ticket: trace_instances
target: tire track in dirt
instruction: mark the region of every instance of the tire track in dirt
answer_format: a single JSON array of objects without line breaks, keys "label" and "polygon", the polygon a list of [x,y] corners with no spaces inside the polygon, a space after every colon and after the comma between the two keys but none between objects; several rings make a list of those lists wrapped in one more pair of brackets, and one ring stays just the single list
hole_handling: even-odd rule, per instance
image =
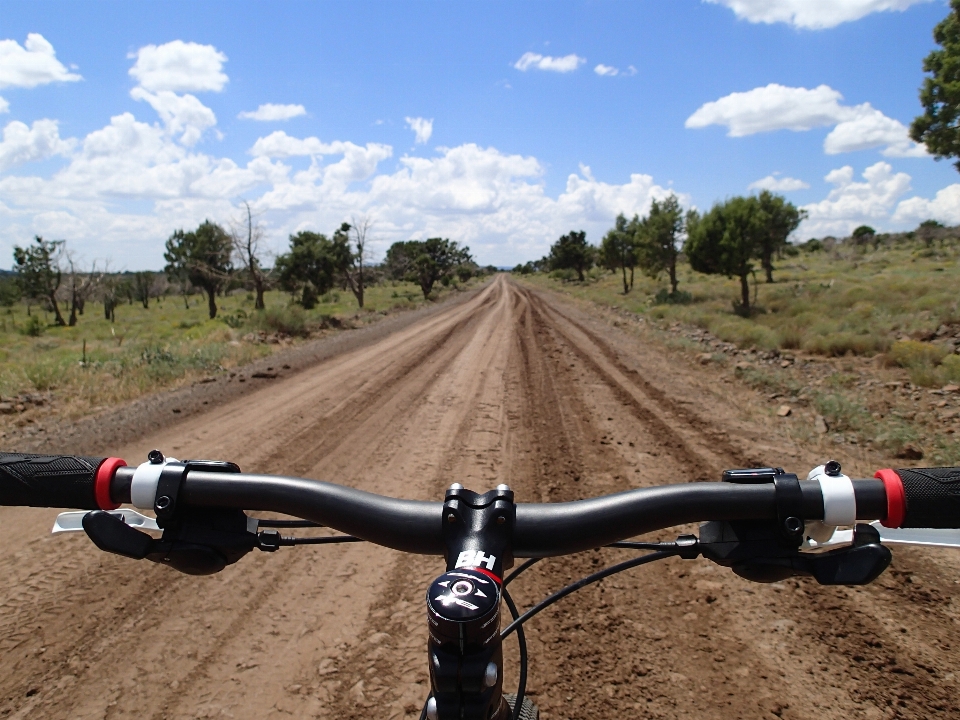
[{"label": "tire track in dirt", "polygon": [[[956,682],[951,673],[937,670],[938,658],[944,648],[955,648],[956,620],[940,610],[944,604],[935,602],[930,612],[934,627],[951,629],[955,640],[934,644],[929,642],[917,658],[917,643],[903,644],[903,631],[893,619],[898,615],[888,607],[896,604],[901,608],[916,604],[916,598],[903,597],[899,604],[887,593],[904,596],[909,584],[885,582],[882,591],[878,585],[862,589],[822,588],[806,580],[779,584],[794,592],[784,593],[782,587],[764,588],[731,578],[720,585],[740,585],[739,592],[746,597],[735,620],[740,626],[741,641],[756,630],[757,620],[765,619],[760,604],[773,613],[774,632],[783,638],[758,649],[770,657],[768,676],[779,675],[779,681],[791,686],[791,678],[815,677],[819,693],[833,696],[833,704],[843,703],[854,716],[871,717],[874,712],[891,717],[928,717],[945,711],[957,713]],[[765,692],[763,688],[752,688],[762,698],[758,708],[771,708],[782,717],[794,716],[788,708],[821,703],[810,697],[811,689],[794,685],[786,692]],[[607,342],[551,305],[547,311],[573,324],[625,373],[630,371]],[[672,412],[686,417],[688,425],[703,436],[703,442],[717,442],[705,421],[684,408],[665,402]],[[728,443],[724,443],[728,466],[742,463],[742,454]],[[640,389],[659,400],[666,394],[647,381],[638,377]],[[606,383],[616,391],[623,391],[620,379],[603,372]],[[949,580],[934,572],[929,574],[950,594]],[[878,621],[878,601],[886,606],[886,623]],[[816,596],[826,601],[824,605],[812,610],[810,602]],[[559,331],[570,342],[573,335]],[[926,610],[931,603],[920,603]],[[589,354],[582,348],[578,355]],[[594,369],[603,370],[593,361]]]}]

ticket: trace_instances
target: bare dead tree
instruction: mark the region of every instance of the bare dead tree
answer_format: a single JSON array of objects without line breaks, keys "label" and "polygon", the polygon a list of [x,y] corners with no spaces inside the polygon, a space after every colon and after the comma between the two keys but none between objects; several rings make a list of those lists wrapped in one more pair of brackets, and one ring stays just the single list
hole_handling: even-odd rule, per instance
[{"label": "bare dead tree", "polygon": [[365,278],[364,273],[364,262],[368,257],[367,245],[370,233],[374,225],[373,221],[368,215],[352,216],[350,231],[356,250],[352,255],[351,262],[345,274],[349,285],[358,302],[359,307],[363,309],[364,303]]},{"label": "bare dead tree", "polygon": [[263,228],[259,223],[254,223],[251,207],[248,201],[243,200],[246,219],[234,224],[231,232],[235,253],[239,258],[246,271],[249,275],[254,287],[256,297],[255,302],[255,309],[261,310],[265,309],[264,294],[269,284],[269,273],[263,270],[262,257],[263,251],[261,247],[264,233]]},{"label": "bare dead tree", "polygon": [[75,255],[66,249],[64,255],[69,274],[67,289],[69,294],[70,310],[70,316],[67,324],[71,327],[77,325],[78,315],[83,315],[86,301],[92,295],[97,291],[104,278],[104,271],[97,269],[97,261],[93,262],[89,270],[81,269]]}]

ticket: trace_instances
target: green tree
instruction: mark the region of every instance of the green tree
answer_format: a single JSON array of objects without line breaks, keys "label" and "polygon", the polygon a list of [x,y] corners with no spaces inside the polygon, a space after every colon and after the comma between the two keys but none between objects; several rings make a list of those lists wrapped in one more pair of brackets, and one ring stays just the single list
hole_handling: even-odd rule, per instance
[{"label": "green tree", "polygon": [[15,278],[5,278],[0,281],[0,305],[7,307],[11,307],[21,300],[22,296],[22,292],[20,287]]},{"label": "green tree", "polygon": [[47,300],[55,316],[55,321],[58,326],[66,325],[55,296],[62,280],[62,272],[60,266],[60,260],[66,241],[46,241],[40,236],[35,236],[35,244],[22,248],[18,246],[14,247],[15,270],[17,274],[17,280],[24,297]]},{"label": "green tree", "polygon": [[788,238],[807,216],[807,212],[796,207],[782,196],[774,194],[767,190],[763,190],[758,197],[761,211],[764,217],[765,232],[762,237],[759,248],[759,254],[761,265],[765,272],[767,283],[773,283],[773,258],[775,254],[781,253],[788,243]]},{"label": "green tree", "polygon": [[420,287],[426,300],[437,281],[447,285],[458,269],[464,266],[470,266],[474,263],[467,246],[462,248],[455,241],[439,238],[431,238],[425,241],[403,241],[395,243],[388,249],[385,260],[389,275],[394,279],[416,282]]},{"label": "green tree", "polygon": [[165,270],[168,277],[180,280],[186,279],[195,286],[200,288],[207,294],[209,315],[212,320],[217,314],[216,295],[220,293],[231,277],[233,270],[231,259],[233,248],[231,236],[219,225],[206,220],[194,231],[186,232],[181,229],[174,232],[167,241],[164,256],[167,263]]},{"label": "green tree", "polygon": [[[932,51],[923,61],[923,70],[931,75],[926,77],[920,90],[920,101],[924,108],[924,113],[915,118],[910,128],[910,136],[914,141],[924,144],[929,152],[937,159],[960,157],[960,0],[951,0],[951,13],[933,29],[933,38],[942,49]],[[960,160],[954,164],[960,171]]]},{"label": "green tree", "polygon": [[[932,246],[933,241],[939,230],[945,227],[939,222],[931,218],[920,223],[915,233],[925,244],[928,247]],[[941,235],[941,245],[943,241]]]},{"label": "green tree", "polygon": [[874,241],[876,234],[875,228],[865,225],[861,225],[852,232],[851,237],[854,243],[858,247],[862,247]]},{"label": "green tree", "polygon": [[289,237],[289,251],[277,257],[275,267],[281,289],[300,294],[299,302],[306,310],[315,307],[318,296],[327,292],[335,285],[341,260],[333,242],[323,234],[310,231],[302,231]]},{"label": "green tree", "polygon": [[636,232],[637,260],[639,266],[649,277],[658,278],[664,271],[668,275],[671,287],[671,294],[676,296],[678,283],[676,268],[679,251],[678,242],[684,229],[683,212],[676,196],[672,194],[661,201],[653,200],[650,211],[646,217],[640,222]]},{"label": "green tree", "polygon": [[[602,241],[599,252],[599,259],[604,266],[613,271],[620,269],[622,273],[623,291],[625,295],[633,288],[633,279],[636,262],[635,233],[639,221],[636,216],[629,223],[622,213],[616,217],[614,228],[607,232]],[[631,272],[628,284],[627,271],[628,267]]]},{"label": "green tree", "polygon": [[684,249],[693,270],[708,274],[719,274],[740,279],[741,301],[734,306],[741,314],[749,314],[751,310],[748,278],[754,270],[753,261],[757,254],[766,232],[764,214],[756,197],[734,197],[721,204],[717,204],[688,228],[688,236]]},{"label": "green tree", "polygon": [[549,256],[551,270],[569,269],[577,272],[579,281],[583,282],[585,278],[584,273],[593,266],[595,257],[595,248],[587,243],[585,231],[572,231],[566,235],[561,236],[558,241],[551,246]]}]

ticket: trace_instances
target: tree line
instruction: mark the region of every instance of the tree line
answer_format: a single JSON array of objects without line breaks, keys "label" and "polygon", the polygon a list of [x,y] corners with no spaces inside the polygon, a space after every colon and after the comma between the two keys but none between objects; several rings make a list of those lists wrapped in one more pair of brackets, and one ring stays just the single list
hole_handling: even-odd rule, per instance
[{"label": "tree line", "polygon": [[[244,202],[244,219],[228,229],[207,219],[194,230],[175,229],[165,243],[163,272],[111,273],[105,264],[81,268],[63,240],[50,241],[38,236],[29,245],[14,247],[14,279],[0,282],[0,303],[9,306],[26,299],[29,315],[31,303],[40,303],[53,314],[56,326],[74,326],[92,296],[103,302],[105,319],[114,320],[116,308],[125,300],[149,308],[150,300],[177,290],[189,308],[189,297],[199,292],[205,296],[210,319],[218,317],[217,299],[232,288],[245,287],[253,293],[255,310],[265,309],[264,294],[275,287],[290,293],[293,301],[307,309],[315,307],[321,297],[335,288],[351,291],[359,308],[363,308],[366,289],[385,280],[416,282],[426,299],[432,298],[436,284],[445,285],[497,270],[493,267],[479,268],[467,247],[445,238],[396,242],[390,247],[382,264],[370,264],[369,246],[372,221],[366,217],[355,218],[349,223],[344,222],[329,235],[305,230],[289,236],[287,250],[273,258],[263,248],[263,228],[255,222],[250,206]],[[69,307],[69,319],[64,318],[65,307]]]},{"label": "tree line", "polygon": [[693,209],[684,212],[674,194],[652,202],[649,212],[642,218],[637,215],[628,220],[623,214],[618,215],[612,228],[605,234],[599,246],[589,244],[584,231],[571,231],[552,245],[549,254],[539,261],[513,268],[520,273],[544,270],[564,270],[572,272],[582,282],[587,271],[596,265],[621,274],[624,295],[632,291],[635,269],[655,279],[666,276],[670,285],[668,300],[678,298],[677,262],[683,254],[693,270],[703,273],[723,275],[740,279],[741,297],[736,309],[748,315],[751,310],[749,279],[760,265],[768,282],[773,282],[774,259],[788,244],[788,239],[807,214],[781,196],[764,190],[758,196],[736,197],[717,203],[704,215]]}]

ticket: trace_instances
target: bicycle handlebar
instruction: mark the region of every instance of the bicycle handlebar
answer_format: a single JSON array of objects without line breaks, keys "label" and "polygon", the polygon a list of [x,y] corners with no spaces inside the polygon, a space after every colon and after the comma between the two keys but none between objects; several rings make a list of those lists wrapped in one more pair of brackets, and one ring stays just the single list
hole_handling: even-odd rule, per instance
[{"label": "bicycle handlebar", "polygon": [[[759,520],[776,518],[775,488],[770,484],[720,483],[695,483],[639,489],[593,499],[559,503],[517,504],[513,543],[515,557],[546,557],[575,553],[667,527],[708,520]],[[310,520],[392,549],[421,554],[443,554],[442,503],[395,499],[327,482],[290,477],[190,470],[180,490],[181,501],[187,505],[278,512]],[[23,505],[88,509],[111,509],[130,500],[130,488],[134,470],[116,459],[0,453],[0,505]],[[852,480],[858,520],[884,520],[893,527],[960,527],[960,467],[878,471],[876,480]],[[803,514],[808,519],[824,518],[824,501],[818,481],[802,481],[801,485]]]}]

